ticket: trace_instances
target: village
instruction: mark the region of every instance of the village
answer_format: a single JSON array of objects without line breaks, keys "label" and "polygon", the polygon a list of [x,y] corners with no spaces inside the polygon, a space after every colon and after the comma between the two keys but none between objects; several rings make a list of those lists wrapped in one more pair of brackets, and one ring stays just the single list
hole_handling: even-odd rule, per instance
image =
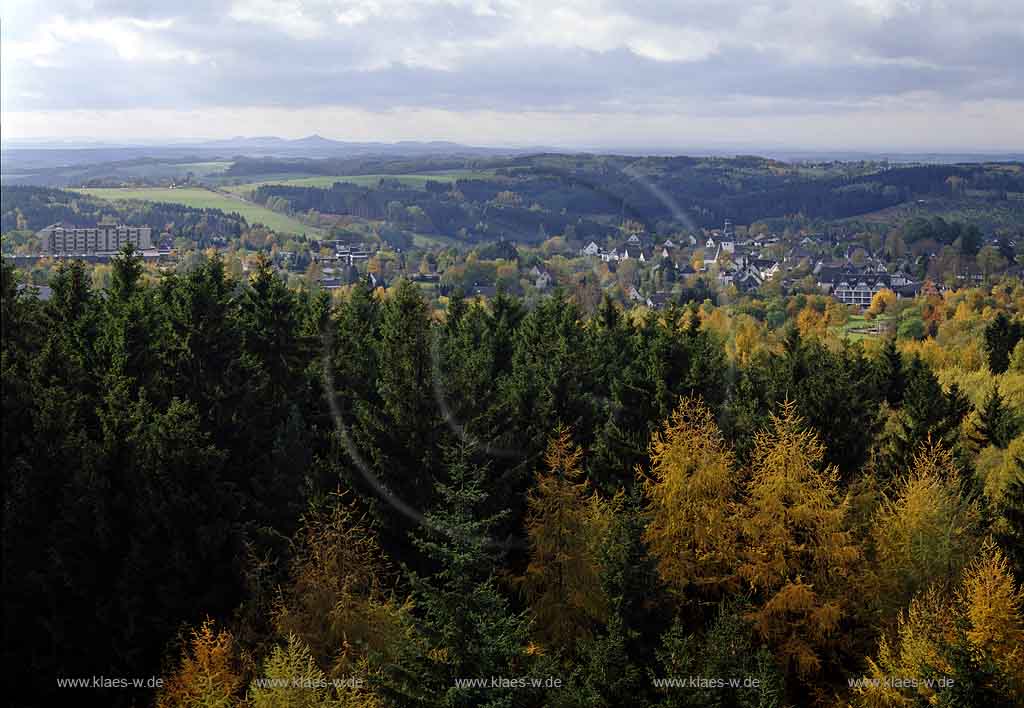
[{"label": "village", "polygon": [[267,235],[260,249],[245,239],[218,239],[204,250],[193,248],[166,230],[155,236],[149,227],[130,228],[110,222],[88,230],[55,224],[38,232],[39,254],[10,256],[22,266],[73,256],[101,266],[125,243],[131,242],[146,260],[162,271],[187,269],[216,251],[238,276],[250,270],[262,252],[293,286],[339,291],[364,278],[374,288],[386,288],[401,277],[412,281],[437,300],[460,290],[464,297],[491,299],[500,291],[531,301],[558,288],[574,295],[584,309],[592,309],[606,295],[622,303],[660,309],[671,303],[726,299],[743,295],[823,294],[853,308],[868,309],[878,292],[889,291],[897,298],[912,298],[922,293],[981,284],[993,276],[1021,275],[1013,257],[1017,244],[992,237],[981,245],[974,257],[962,253],[962,244],[944,245],[924,239],[907,246],[898,230],[886,235],[850,234],[834,228],[823,232],[777,231],[726,222],[718,229],[696,229],[666,236],[650,234],[640,222],[625,220],[618,239],[578,241],[555,235],[539,243],[432,244],[398,248],[370,232],[365,242],[350,238],[318,240]]},{"label": "village", "polygon": [[[606,294],[622,302],[660,309],[671,303],[733,296],[814,293],[829,295],[841,303],[865,310],[880,291],[890,291],[898,298],[912,298],[922,293],[976,285],[994,276],[1019,275],[1020,267],[998,253],[1017,244],[990,240],[974,258],[950,255],[955,247],[923,242],[907,248],[897,233],[874,244],[839,233],[792,234],[757,231],[726,221],[720,229],[705,229],[663,237],[647,234],[637,222],[624,224],[622,239],[601,244],[591,240],[579,246],[557,236],[532,247],[508,242],[461,251],[449,248],[394,250],[384,244],[331,242],[310,243],[315,251],[304,275],[315,275],[318,286],[330,290],[342,288],[365,276],[374,287],[387,287],[394,279],[404,277],[443,297],[460,288],[465,297],[493,298],[499,290],[530,299],[560,288],[575,294],[582,304],[595,303]],[[301,254],[282,250],[275,255],[279,267],[296,275],[302,264]]]}]

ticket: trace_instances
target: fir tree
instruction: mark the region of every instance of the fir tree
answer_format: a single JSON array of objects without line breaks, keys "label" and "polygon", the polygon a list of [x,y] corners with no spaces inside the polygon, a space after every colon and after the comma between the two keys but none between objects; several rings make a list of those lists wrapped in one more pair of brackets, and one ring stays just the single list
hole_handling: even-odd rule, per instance
[{"label": "fir tree", "polygon": [[[781,708],[785,703],[784,679],[767,648],[757,644],[745,616],[749,609],[741,602],[721,603],[713,620],[704,635],[687,634],[678,621],[663,636],[657,654],[660,669],[658,678],[672,678],[686,680],[690,677],[740,681],[740,685],[708,688],[668,687],[658,705],[667,708]],[[757,679],[757,686],[742,684],[752,679]],[[653,679],[656,672],[650,671]]]},{"label": "fir tree", "polygon": [[952,384],[948,391],[944,391],[936,376],[919,357],[914,357],[907,371],[907,386],[900,415],[900,429],[889,442],[887,473],[890,477],[896,476],[900,467],[925,443],[940,442],[948,449],[958,453],[961,449],[960,424],[972,409],[972,404],[956,383]]},{"label": "fir tree", "polygon": [[435,374],[432,359],[432,327],[425,302],[417,287],[403,279],[382,308],[379,339],[376,343],[375,361],[380,362],[377,370],[375,403],[357,406],[358,427],[355,434],[356,449],[361,456],[356,465],[369,465],[371,499],[371,507],[386,536],[386,546],[404,546],[415,520],[407,509],[418,511],[429,507],[433,496],[434,475],[440,471],[441,460],[440,449],[447,439],[445,423],[440,414],[433,378]]}]

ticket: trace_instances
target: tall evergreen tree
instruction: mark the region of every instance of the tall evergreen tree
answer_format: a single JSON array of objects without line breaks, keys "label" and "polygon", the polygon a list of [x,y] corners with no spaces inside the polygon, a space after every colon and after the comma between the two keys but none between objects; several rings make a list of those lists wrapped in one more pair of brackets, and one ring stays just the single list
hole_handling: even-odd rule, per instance
[{"label": "tall evergreen tree", "polygon": [[886,341],[882,350],[875,362],[875,371],[880,392],[891,408],[897,408],[902,404],[904,392],[907,384],[904,365],[901,354],[897,346],[895,337],[890,337]]},{"label": "tall evergreen tree", "polygon": [[919,357],[914,357],[907,371],[907,387],[905,391],[900,421],[900,431],[890,442],[888,473],[891,477],[897,473],[897,469],[925,443],[940,442],[948,449],[959,451],[960,442],[960,424],[973,407],[955,382],[948,391],[944,391],[936,376]]},{"label": "tall evergreen tree", "polygon": [[785,703],[784,678],[778,669],[771,654],[765,646],[758,646],[744,615],[750,610],[740,602],[729,604],[722,602],[717,609],[717,614],[704,635],[687,634],[683,626],[677,622],[663,636],[657,654],[661,670],[659,678],[733,681],[739,679],[739,686],[687,687],[668,687],[657,705],[666,708],[781,708]]},{"label": "tall evergreen tree", "polygon": [[375,360],[378,364],[376,386],[376,405],[364,404],[357,408],[358,424],[356,445],[364,463],[368,465],[373,487],[370,504],[387,537],[384,542],[403,545],[417,515],[406,511],[421,512],[430,506],[434,490],[434,477],[441,469],[441,450],[448,437],[448,430],[441,415],[435,388],[432,346],[432,326],[425,301],[416,286],[403,279],[382,308],[379,339],[376,343]]},{"label": "tall evergreen tree", "polygon": [[1018,424],[1012,412],[1006,405],[1000,392],[998,384],[994,384],[991,388],[978,412],[978,421],[971,441],[979,448],[992,445],[1004,450],[1016,435]]},{"label": "tall evergreen tree", "polygon": [[423,529],[415,534],[415,543],[436,568],[432,574],[408,573],[417,615],[399,658],[390,665],[382,688],[387,704],[399,706],[489,707],[518,705],[524,694],[513,689],[458,685],[457,680],[524,676],[528,670],[529,622],[525,615],[515,611],[500,590],[496,574],[496,545],[490,534],[501,516],[486,515],[485,472],[470,461],[471,451],[464,446],[451,451],[447,478],[436,483],[437,506],[426,515]]},{"label": "tall evergreen tree", "polygon": [[[529,485],[529,477],[539,464],[549,433],[560,425],[591,433],[596,412],[593,400],[587,394],[588,373],[586,367],[584,337],[578,309],[557,291],[554,296],[544,299],[524,317],[515,333],[515,346],[510,374],[500,382],[500,414],[505,434],[497,439],[498,447],[511,453],[495,461],[501,473],[505,487],[511,490],[513,500],[519,499]],[[516,502],[512,507],[512,514],[519,519],[524,511]],[[590,445],[590,439],[580,439],[582,446]]]},{"label": "tall evergreen tree", "polygon": [[986,325],[984,332],[984,346],[990,371],[995,374],[1002,374],[1007,370],[1011,353],[1016,345],[1024,336],[1024,323],[1010,320],[1005,313],[999,312],[993,320]]},{"label": "tall evergreen tree", "polygon": [[787,331],[784,354],[773,359],[771,384],[773,402],[779,404],[787,400],[794,401],[800,414],[815,430],[826,447],[826,463],[838,467],[843,481],[848,481],[864,464],[881,425],[877,407],[882,397],[874,384],[872,365],[859,345],[847,346],[834,353],[817,339],[804,339],[794,326]]},{"label": "tall evergreen tree", "polygon": [[1024,587],[1024,460],[1018,457],[1014,459],[1017,475],[1008,485],[998,508],[999,517],[996,527],[996,539],[1010,562],[1018,582]]}]

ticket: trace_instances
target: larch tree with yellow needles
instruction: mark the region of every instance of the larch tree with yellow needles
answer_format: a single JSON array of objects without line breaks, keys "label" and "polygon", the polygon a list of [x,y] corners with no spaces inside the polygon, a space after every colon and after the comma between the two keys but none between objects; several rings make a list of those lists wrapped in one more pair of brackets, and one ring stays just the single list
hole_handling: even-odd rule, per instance
[{"label": "larch tree with yellow needles", "polygon": [[612,511],[610,505],[600,499],[582,476],[580,464],[582,451],[573,443],[569,429],[559,426],[549,442],[545,456],[546,470],[539,473],[535,489],[529,494],[526,524],[530,549],[530,561],[522,581],[523,589],[532,609],[541,640],[556,647],[572,647],[579,638],[590,636],[595,625],[604,621],[608,613],[608,600],[601,584],[600,548],[609,528]]},{"label": "larch tree with yellow needles", "polygon": [[240,696],[243,681],[237,646],[231,633],[225,630],[217,630],[212,620],[207,620],[199,629],[193,630],[190,642],[185,646],[178,670],[169,677],[157,697],[156,705],[160,708],[229,708],[235,705]]},{"label": "larch tree with yellow needles", "polygon": [[966,635],[971,647],[978,653],[991,656],[993,661],[1013,682],[1019,699],[1024,700],[1024,589],[1015,584],[1007,558],[991,543],[969,571],[959,594],[959,599],[969,626]]},{"label": "larch tree with yellow needles", "polygon": [[[966,570],[958,587],[940,581],[918,594],[905,612],[900,613],[893,637],[882,636],[876,656],[867,658],[868,680],[854,691],[854,705],[865,708],[890,708],[926,704],[946,706],[979,705],[1024,705],[1024,591],[1015,583],[1006,558],[993,542],[985,542],[975,561]],[[891,677],[917,680],[915,684],[892,686]]]},{"label": "larch tree with yellow needles", "polygon": [[757,435],[742,523],[743,556],[738,572],[754,592],[756,605],[750,616],[758,633],[773,648],[780,663],[803,679],[820,671],[824,652],[836,646],[841,634],[840,624],[846,613],[848,579],[860,553],[845,525],[846,506],[837,489],[837,470],[822,465],[825,450],[817,436],[796,413],[796,404],[787,400],[778,414],[772,416],[770,427]]},{"label": "larch tree with yellow needles", "polygon": [[251,681],[247,703],[248,708],[379,708],[383,705],[364,685],[334,687],[317,664],[305,643],[295,635],[290,635],[284,644],[276,646],[264,662],[262,676]]},{"label": "larch tree with yellow needles", "polygon": [[681,595],[693,591],[702,596],[717,596],[737,584],[738,543],[735,502],[739,488],[739,478],[734,466],[734,456],[724,439],[709,408],[698,398],[683,398],[663,430],[655,433],[650,443],[651,473],[642,479],[649,517],[644,539],[652,555],[657,559],[659,575],[668,586]]},{"label": "larch tree with yellow needles", "polygon": [[884,502],[874,519],[870,533],[876,560],[871,567],[875,586],[873,599],[883,616],[891,617],[899,609],[905,607],[915,594],[938,581],[954,582],[977,547],[980,515],[976,504],[963,498],[960,493],[956,468],[951,450],[938,443],[928,441],[915,453],[909,473],[899,484],[894,498]]},{"label": "larch tree with yellow needles", "polygon": [[323,507],[310,509],[295,541],[290,583],[284,588],[274,619],[278,634],[282,637],[296,636],[310,652],[322,670],[330,676],[347,675],[369,655],[388,655],[402,635],[402,616],[408,609],[407,605],[397,602],[384,589],[384,577],[388,571],[375,536],[366,527],[366,521],[342,498],[336,498]]}]

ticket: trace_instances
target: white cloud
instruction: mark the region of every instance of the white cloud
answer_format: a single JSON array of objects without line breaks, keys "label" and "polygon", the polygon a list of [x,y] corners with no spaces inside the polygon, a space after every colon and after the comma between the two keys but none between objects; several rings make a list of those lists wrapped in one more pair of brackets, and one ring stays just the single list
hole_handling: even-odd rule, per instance
[{"label": "white cloud", "polygon": [[306,40],[322,36],[325,32],[324,22],[308,11],[308,4],[298,0],[236,0],[231,5],[229,15],[231,19],[241,23],[251,23],[282,31],[293,39]]},{"label": "white cloud", "polygon": [[196,64],[203,58],[203,53],[197,49],[179,47],[160,38],[160,32],[172,28],[176,21],[171,18],[156,21],[120,17],[91,21],[69,20],[59,15],[38,28],[34,36],[26,40],[10,42],[7,56],[15,65],[26,63],[42,67],[70,67],[80,62],[76,47],[85,44],[101,45],[112,51],[121,59],[128,62],[179,61]]}]

